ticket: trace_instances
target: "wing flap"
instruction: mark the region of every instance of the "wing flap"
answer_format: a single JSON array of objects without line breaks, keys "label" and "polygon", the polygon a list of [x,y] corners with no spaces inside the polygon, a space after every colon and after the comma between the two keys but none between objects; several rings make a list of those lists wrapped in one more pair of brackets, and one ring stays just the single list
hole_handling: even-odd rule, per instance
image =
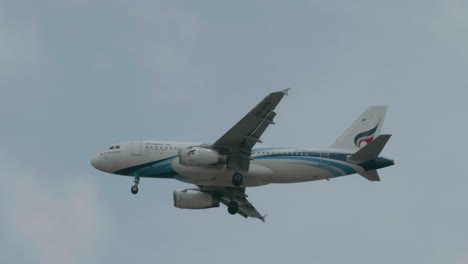
[{"label": "wing flap", "polygon": [[[262,216],[257,210],[246,198],[241,198],[243,199],[235,198],[237,199],[232,199],[232,200],[236,201],[239,205],[238,214],[246,218],[250,217],[259,219],[263,222],[265,222],[265,216]],[[227,206],[231,200],[230,198],[226,197],[221,198],[221,202]]]},{"label": "wing flap", "polygon": [[201,191],[209,193],[213,195],[219,199],[221,203],[227,206],[232,201],[238,202],[239,207],[238,214],[246,218],[250,217],[258,219],[265,223],[265,216],[260,214],[256,208],[249,201],[245,192],[245,188],[224,187],[208,186],[199,186]]}]

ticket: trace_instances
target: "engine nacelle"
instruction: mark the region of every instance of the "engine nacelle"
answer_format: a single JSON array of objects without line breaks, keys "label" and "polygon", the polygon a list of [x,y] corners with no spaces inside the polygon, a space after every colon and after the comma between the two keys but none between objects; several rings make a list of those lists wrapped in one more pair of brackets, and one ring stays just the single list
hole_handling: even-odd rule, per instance
[{"label": "engine nacelle", "polygon": [[179,161],[181,165],[190,166],[207,166],[219,164],[225,163],[226,159],[225,155],[221,155],[216,151],[211,149],[200,147],[190,147],[185,149],[179,149]]},{"label": "engine nacelle", "polygon": [[196,190],[190,189],[180,191],[173,191],[174,205],[175,207],[183,209],[204,209],[208,208],[219,207],[220,202],[210,194],[206,193]]}]

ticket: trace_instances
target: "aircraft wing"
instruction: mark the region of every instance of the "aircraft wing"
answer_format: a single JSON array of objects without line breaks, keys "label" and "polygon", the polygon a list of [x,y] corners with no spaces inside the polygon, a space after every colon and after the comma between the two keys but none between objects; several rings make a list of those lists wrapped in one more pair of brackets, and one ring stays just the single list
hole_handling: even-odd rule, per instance
[{"label": "aircraft wing", "polygon": [[248,171],[251,158],[251,152],[253,147],[257,142],[261,143],[260,137],[270,124],[274,124],[273,120],[276,115],[274,110],[285,95],[287,95],[289,88],[282,91],[272,93],[267,96],[236,124],[212,145],[211,147],[218,150],[221,153],[229,157],[229,167],[239,170],[243,170]]},{"label": "aircraft wing", "polygon": [[233,187],[227,187],[205,186],[199,186],[201,191],[211,194],[219,199],[224,205],[228,206],[229,202],[235,201],[239,204],[238,214],[246,218],[250,217],[259,219],[264,222],[266,215],[261,215],[253,205],[248,201],[247,197],[248,197],[245,193],[245,188]]}]

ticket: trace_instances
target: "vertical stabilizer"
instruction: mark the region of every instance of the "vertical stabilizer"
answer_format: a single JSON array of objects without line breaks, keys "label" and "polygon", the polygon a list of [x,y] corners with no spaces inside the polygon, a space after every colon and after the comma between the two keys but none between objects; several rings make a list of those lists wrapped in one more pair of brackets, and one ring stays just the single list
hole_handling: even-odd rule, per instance
[{"label": "vertical stabilizer", "polygon": [[351,126],[343,132],[343,134],[337,139],[335,143],[331,145],[331,149],[336,149],[352,151],[354,152],[362,148],[374,140],[380,133],[383,124],[387,106],[371,106],[359,116],[359,118],[353,122]]}]

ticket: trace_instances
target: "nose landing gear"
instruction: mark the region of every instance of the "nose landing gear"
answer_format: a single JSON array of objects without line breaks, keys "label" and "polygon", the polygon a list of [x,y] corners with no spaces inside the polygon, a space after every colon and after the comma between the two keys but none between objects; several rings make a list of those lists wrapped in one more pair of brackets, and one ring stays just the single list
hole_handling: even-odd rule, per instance
[{"label": "nose landing gear", "polygon": [[140,179],[139,177],[135,177],[134,182],[136,184],[131,187],[131,193],[133,194],[137,194],[139,189],[138,190],[138,186]]}]

